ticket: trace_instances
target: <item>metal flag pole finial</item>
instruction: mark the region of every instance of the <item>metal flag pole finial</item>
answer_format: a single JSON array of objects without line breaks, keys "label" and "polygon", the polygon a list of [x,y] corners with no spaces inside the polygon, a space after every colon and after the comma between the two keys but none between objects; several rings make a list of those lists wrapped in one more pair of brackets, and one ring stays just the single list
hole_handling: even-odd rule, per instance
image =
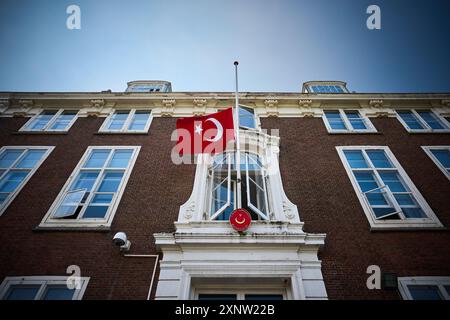
[{"label": "metal flag pole finial", "polygon": [[234,61],[235,71],[235,132],[236,154],[236,187],[237,199],[236,208],[242,208],[241,189],[241,181],[240,160],[240,154],[239,119],[239,107],[238,84],[238,71],[237,67],[239,63],[238,61]]}]

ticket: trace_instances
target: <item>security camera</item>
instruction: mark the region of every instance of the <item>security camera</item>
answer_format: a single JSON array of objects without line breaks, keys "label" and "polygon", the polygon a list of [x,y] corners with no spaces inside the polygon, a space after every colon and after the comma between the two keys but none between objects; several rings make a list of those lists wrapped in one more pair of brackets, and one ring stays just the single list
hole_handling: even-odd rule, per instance
[{"label": "security camera", "polygon": [[129,251],[131,244],[131,243],[128,239],[127,241],[127,237],[126,233],[122,232],[118,232],[114,235],[113,239],[113,243],[120,248],[120,251]]}]

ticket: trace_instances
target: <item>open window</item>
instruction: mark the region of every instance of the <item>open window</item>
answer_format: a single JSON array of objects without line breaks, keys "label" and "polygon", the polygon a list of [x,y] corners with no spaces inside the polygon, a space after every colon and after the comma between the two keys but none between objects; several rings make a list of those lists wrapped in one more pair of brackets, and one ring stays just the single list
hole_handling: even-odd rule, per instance
[{"label": "open window", "polygon": [[388,147],[363,146],[336,147],[367,216],[372,228],[419,228],[428,227],[433,228],[442,227],[442,225],[411,180],[390,151]]},{"label": "open window", "polygon": [[[233,151],[215,156],[208,171],[209,209],[209,220],[228,220],[232,212],[236,209],[237,197],[236,169],[235,160],[236,155]],[[267,174],[265,169],[259,156],[255,154],[247,152],[241,152],[240,157],[241,185],[241,197],[242,207],[248,211],[251,215],[253,220],[265,220],[269,219],[269,208],[267,192]]]}]

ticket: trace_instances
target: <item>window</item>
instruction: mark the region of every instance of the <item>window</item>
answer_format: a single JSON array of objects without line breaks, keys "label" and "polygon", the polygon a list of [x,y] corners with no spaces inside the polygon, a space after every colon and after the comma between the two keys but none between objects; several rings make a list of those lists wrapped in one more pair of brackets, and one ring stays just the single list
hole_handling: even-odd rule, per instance
[{"label": "window", "polygon": [[103,227],[110,225],[115,211],[117,207],[138,154],[140,147],[120,146],[121,147],[97,146],[95,147],[89,147],[85,154],[58,196],[41,224],[44,227],[49,226],[68,227],[72,226]]},{"label": "window", "polygon": [[[237,207],[236,173],[235,160],[235,153],[230,152],[215,156],[212,164],[208,172],[209,196],[209,211],[211,220],[228,220],[231,214]],[[269,209],[266,184],[266,171],[259,157],[255,154],[242,152],[240,157],[241,177],[241,197],[242,207],[248,211],[251,215],[253,220],[268,219],[269,215]]]},{"label": "window", "polygon": [[65,110],[61,109],[59,110],[44,110],[39,114],[30,119],[20,130],[26,132],[26,131],[35,132],[64,132],[68,131],[75,121],[77,117],[78,111],[74,110]]},{"label": "window", "polygon": [[372,228],[430,227],[443,227],[426,202],[400,165],[388,147],[360,146],[356,147],[337,147],[338,152],[368,218]]},{"label": "window", "polygon": [[450,277],[404,277],[398,278],[399,290],[401,295],[404,300],[450,300]]},{"label": "window", "polygon": [[336,85],[312,85],[311,88],[313,93],[345,93],[345,91],[342,86]]},{"label": "window", "polygon": [[89,279],[88,277],[80,277],[80,283],[79,288],[70,289],[67,285],[67,281],[68,277],[62,276],[32,276],[30,277],[6,277],[0,287],[0,299],[3,300],[81,300],[86,289]]},{"label": "window", "polygon": [[99,132],[122,133],[144,133],[148,132],[152,119],[151,110],[140,110],[132,109],[130,110],[118,110],[109,116],[104,122]]},{"label": "window", "polygon": [[436,164],[439,168],[447,177],[450,181],[450,146],[422,146],[423,149],[428,155]]},{"label": "window", "polygon": [[375,128],[367,117],[361,115],[359,111],[355,110],[341,110],[328,110],[324,111],[323,120],[327,129],[331,133],[355,133],[372,132],[376,132]]},{"label": "window", "polygon": [[257,127],[256,118],[253,109],[241,106],[239,108],[239,126],[242,128],[256,129]]},{"label": "window", "polygon": [[430,110],[396,110],[398,120],[401,122],[408,132],[445,132],[450,131],[450,124],[442,117],[436,113]]},{"label": "window", "polygon": [[5,211],[7,207],[17,195],[26,183],[36,171],[45,159],[55,147],[25,146],[9,146],[0,148],[0,215]]}]

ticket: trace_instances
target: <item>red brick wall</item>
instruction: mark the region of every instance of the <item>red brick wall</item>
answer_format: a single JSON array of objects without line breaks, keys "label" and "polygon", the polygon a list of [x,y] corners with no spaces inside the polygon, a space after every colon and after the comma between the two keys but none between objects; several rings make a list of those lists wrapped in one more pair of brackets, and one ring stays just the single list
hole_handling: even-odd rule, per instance
[{"label": "red brick wall", "polygon": [[[146,299],[154,264],[154,258],[123,258],[112,244],[113,234],[118,231],[125,231],[132,242],[131,253],[142,254],[156,254],[152,233],[173,231],[179,208],[189,197],[193,183],[195,168],[190,165],[175,166],[170,160],[171,143],[170,134],[175,126],[175,119],[165,118],[154,119],[149,135],[101,135],[96,133],[104,118],[79,118],[67,135],[13,134],[28,120],[24,118],[0,118],[0,145],[52,145],[56,147],[0,218],[0,272],[0,282],[6,276],[49,275],[64,275],[68,265],[75,264],[81,267],[82,276],[91,276],[84,298],[89,299]],[[111,232],[76,232],[32,231],[39,224],[89,145],[138,145],[142,147],[113,221]]]},{"label": "red brick wall", "polygon": [[[179,208],[188,198],[192,190],[195,169],[193,165],[174,165],[170,160],[171,143],[170,135],[175,126],[175,118],[154,118],[148,135],[114,135],[96,134],[104,118],[79,118],[67,135],[14,134],[29,118],[0,118],[0,145],[52,145],[56,148],[22,190],[0,218],[0,281],[7,276],[48,275],[64,275],[67,266],[71,264],[79,265],[83,276],[91,277],[84,299],[146,299],[154,263],[152,258],[123,258],[111,242],[113,234],[118,231],[125,231],[132,242],[131,254],[156,254],[152,233],[173,231]],[[368,275],[364,272],[369,264],[377,264],[386,272],[395,272],[402,276],[427,275],[450,275],[449,231],[371,232],[366,218],[335,149],[335,145],[388,145],[444,225],[450,225],[450,182],[420,148],[421,145],[450,145],[450,135],[444,134],[409,135],[396,119],[373,119],[374,124],[382,134],[360,135],[328,135],[321,119],[314,118],[262,118],[262,127],[280,129],[281,143],[280,162],[282,177],[287,195],[298,207],[307,232],[327,233],[326,244],[320,254],[326,286],[330,299],[362,298],[399,298],[395,291],[370,291],[364,286]],[[142,147],[109,232],[33,231],[42,219],[86,149],[89,145],[138,145]]]},{"label": "red brick wall", "polygon": [[382,272],[394,272],[401,276],[450,276],[450,231],[384,231],[370,232],[369,224],[347,174],[335,148],[340,145],[373,145],[388,146],[440,220],[447,228],[450,224],[450,182],[419,146],[426,145],[450,145],[450,134],[409,134],[395,118],[380,118],[372,119],[373,123],[381,134],[332,135],[328,134],[322,120],[317,118],[270,118],[261,120],[263,128],[280,129],[280,168],[285,191],[290,200],[299,206],[300,219],[305,222],[304,230],[308,232],[327,234],[326,243],[320,255],[323,265],[323,273],[328,294],[331,299],[386,299],[398,298],[397,291],[371,290],[366,289],[366,268],[370,265],[379,265]]}]

